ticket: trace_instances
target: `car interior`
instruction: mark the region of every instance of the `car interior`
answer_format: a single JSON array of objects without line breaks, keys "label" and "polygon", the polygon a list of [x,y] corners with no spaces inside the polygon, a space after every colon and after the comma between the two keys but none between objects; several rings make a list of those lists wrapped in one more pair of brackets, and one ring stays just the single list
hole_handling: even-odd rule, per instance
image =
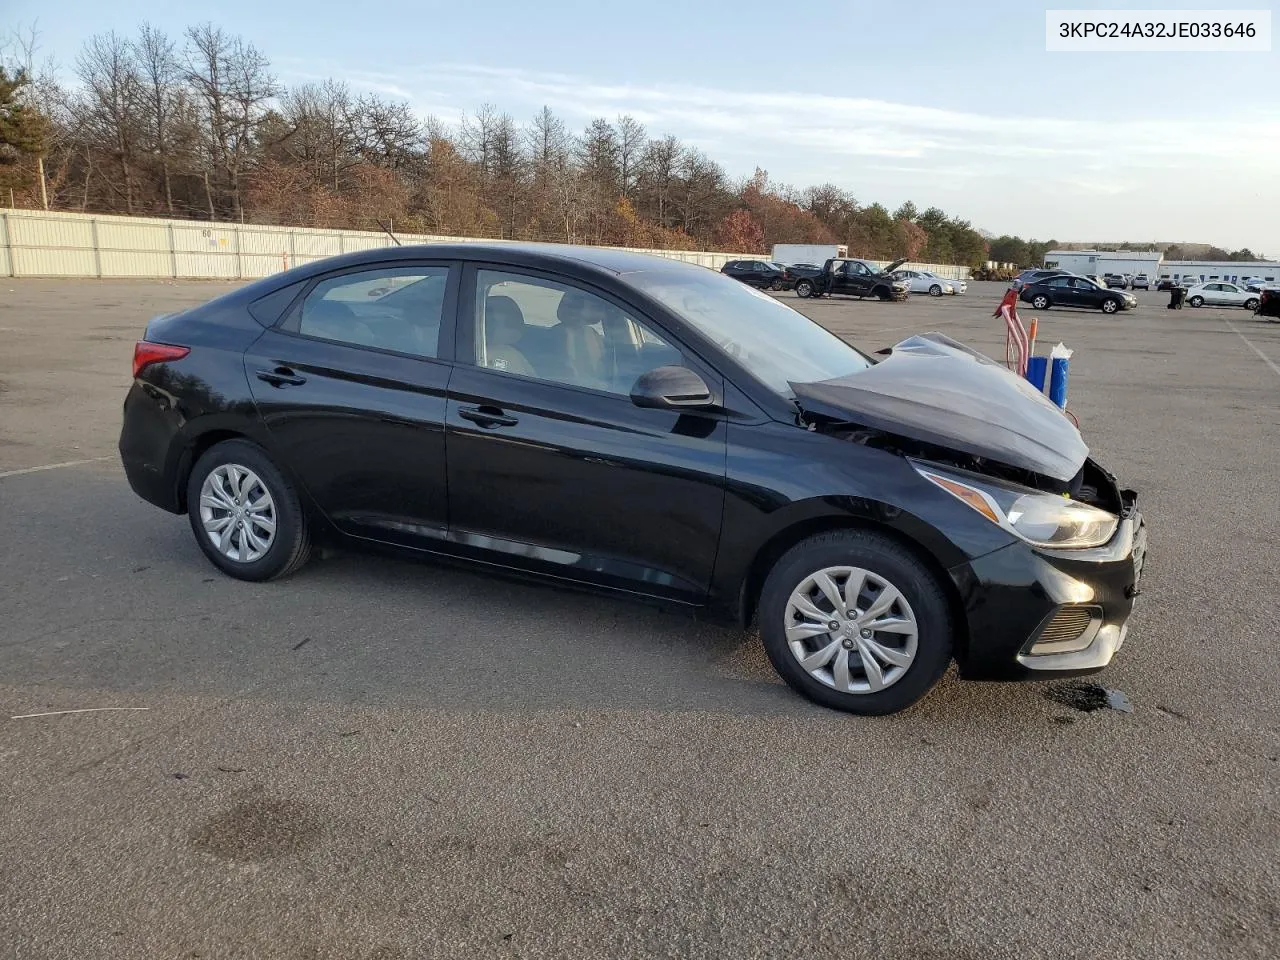
[{"label": "car interior", "polygon": [[489,280],[483,270],[476,315],[479,366],[568,385],[627,395],[641,373],[659,366],[682,364],[680,353],[610,302],[592,294],[559,284],[541,284],[529,278],[500,277]]}]

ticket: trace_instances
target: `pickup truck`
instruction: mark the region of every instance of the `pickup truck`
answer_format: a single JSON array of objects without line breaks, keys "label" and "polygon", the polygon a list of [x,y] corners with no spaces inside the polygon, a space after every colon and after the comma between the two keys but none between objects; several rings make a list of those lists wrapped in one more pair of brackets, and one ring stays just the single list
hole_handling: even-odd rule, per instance
[{"label": "pickup truck", "polygon": [[892,262],[882,270],[873,264],[857,259],[833,258],[826,261],[820,272],[812,276],[798,276],[795,285],[796,294],[801,298],[816,297],[836,294],[861,298],[874,296],[881,300],[906,300],[909,295],[909,283],[889,275],[896,269],[906,262],[905,258]]}]

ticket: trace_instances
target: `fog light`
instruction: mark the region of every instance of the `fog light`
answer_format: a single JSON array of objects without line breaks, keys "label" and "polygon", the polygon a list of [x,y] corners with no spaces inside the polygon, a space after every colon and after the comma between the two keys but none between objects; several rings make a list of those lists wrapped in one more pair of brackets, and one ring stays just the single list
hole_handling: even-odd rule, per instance
[{"label": "fog light", "polygon": [[1048,617],[1037,632],[1035,640],[1028,653],[1032,655],[1040,655],[1075,652],[1086,649],[1094,640],[1102,619],[1100,608],[1092,606],[1063,606]]}]

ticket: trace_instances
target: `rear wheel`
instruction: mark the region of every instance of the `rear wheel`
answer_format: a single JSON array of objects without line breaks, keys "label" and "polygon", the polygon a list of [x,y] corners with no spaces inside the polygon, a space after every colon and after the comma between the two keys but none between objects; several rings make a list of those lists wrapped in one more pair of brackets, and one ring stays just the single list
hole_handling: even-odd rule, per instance
[{"label": "rear wheel", "polygon": [[299,569],[310,556],[311,540],[297,492],[260,447],[244,439],[221,442],[204,453],[193,467],[187,489],[187,506],[191,528],[201,549],[214,565],[232,577],[253,581],[263,581],[285,576]]},{"label": "rear wheel", "polygon": [[1120,308],[1120,302],[1112,297],[1103,301],[1101,305],[1102,312],[1109,314],[1115,314]]},{"label": "rear wheel", "polygon": [[1188,300],[1189,305],[1193,307],[1200,307],[1204,305],[1205,301],[1202,296],[1197,295]]},{"label": "rear wheel", "polygon": [[813,292],[813,285],[809,279],[802,279],[797,282],[795,290],[798,297],[807,298],[811,296]]},{"label": "rear wheel", "polygon": [[1035,309],[1044,310],[1050,308],[1050,302],[1046,295],[1035,295],[1032,300],[1032,305]]},{"label": "rear wheel", "polygon": [[779,675],[797,692],[825,706],[860,714],[886,714],[904,709],[923,697],[938,681],[951,659],[953,631],[945,595],[932,573],[906,549],[887,537],[863,531],[837,531],[808,538],[788,551],[771,570],[763,588],[759,610],[760,629],[766,652]]},{"label": "rear wheel", "polygon": [[784,286],[782,280],[778,279],[774,279],[771,283],[769,289],[773,291],[779,291],[783,290]]}]

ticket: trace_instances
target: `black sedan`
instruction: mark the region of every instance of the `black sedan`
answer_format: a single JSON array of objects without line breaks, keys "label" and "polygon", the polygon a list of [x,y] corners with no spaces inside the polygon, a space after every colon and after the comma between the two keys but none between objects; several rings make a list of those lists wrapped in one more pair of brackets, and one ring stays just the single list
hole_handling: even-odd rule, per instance
[{"label": "black sedan", "polygon": [[756,622],[775,669],[801,694],[832,707],[871,715],[901,710],[928,692],[954,658],[966,677],[995,679],[1075,674],[1104,668],[1123,642],[1145,551],[1145,529],[1134,496],[1092,459],[1078,431],[1048,399],[998,364],[939,334],[911,338],[873,359],[774,299],[704,268],[622,251],[555,246],[459,244],[366,251],[297,267],[181,313],[152,319],[136,349],[119,446],[128,481],[141,498],[188,517],[196,542],[212,564],[232,577],[260,582],[298,571],[321,541],[472,561],[485,571],[530,575],[712,610],[745,625]]},{"label": "black sedan", "polygon": [[1041,310],[1056,306],[1098,309],[1107,314],[1114,314],[1123,310],[1134,308],[1139,304],[1135,296],[1127,292],[1111,290],[1083,277],[1071,275],[1060,275],[1045,278],[1024,286],[1019,293],[1020,299]]},{"label": "black sedan", "polygon": [[779,291],[792,288],[795,281],[788,268],[781,264],[759,260],[733,260],[725,263],[720,271],[728,276],[754,287]]}]

